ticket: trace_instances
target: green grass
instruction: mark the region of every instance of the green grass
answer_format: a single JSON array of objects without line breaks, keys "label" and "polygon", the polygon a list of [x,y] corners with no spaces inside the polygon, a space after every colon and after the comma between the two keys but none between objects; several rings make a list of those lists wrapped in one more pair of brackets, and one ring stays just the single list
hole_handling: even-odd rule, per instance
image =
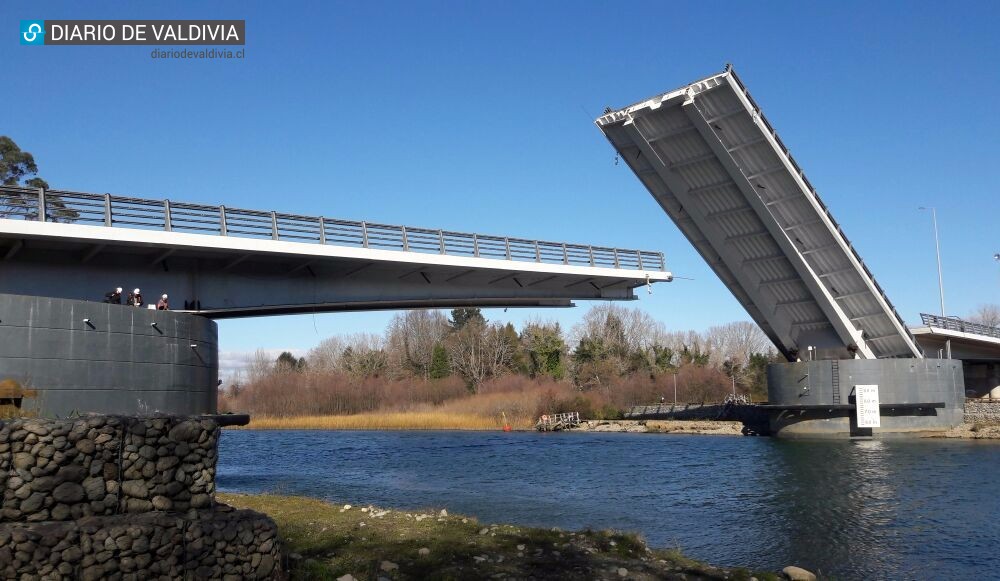
[{"label": "green grass", "polygon": [[409,511],[354,507],[349,509],[314,499],[293,496],[218,494],[220,502],[265,513],[275,520],[290,555],[290,579],[335,579],[348,573],[357,579],[476,579],[480,578],[619,579],[618,568],[625,568],[629,579],[678,579],[749,580],[752,575],[761,581],[780,579],[775,574],[711,567],[683,556],[678,550],[650,550],[638,535],[611,531],[591,531],[569,532],[499,524],[489,525],[461,515],[441,516],[439,510]]}]

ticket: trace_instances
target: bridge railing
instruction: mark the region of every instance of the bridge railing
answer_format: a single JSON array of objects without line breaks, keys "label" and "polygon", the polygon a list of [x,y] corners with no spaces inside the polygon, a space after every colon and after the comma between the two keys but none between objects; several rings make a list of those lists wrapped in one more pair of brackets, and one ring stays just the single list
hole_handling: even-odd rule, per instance
[{"label": "bridge railing", "polygon": [[97,225],[287,241],[518,261],[637,270],[665,270],[664,255],[658,252],[532,240],[311,216],[120,196],[0,185],[0,218]]},{"label": "bridge railing", "polygon": [[922,312],[921,317],[922,323],[927,326],[968,333],[1000,338],[1000,328],[978,323],[971,322],[955,317],[946,317],[930,314],[923,314]]}]

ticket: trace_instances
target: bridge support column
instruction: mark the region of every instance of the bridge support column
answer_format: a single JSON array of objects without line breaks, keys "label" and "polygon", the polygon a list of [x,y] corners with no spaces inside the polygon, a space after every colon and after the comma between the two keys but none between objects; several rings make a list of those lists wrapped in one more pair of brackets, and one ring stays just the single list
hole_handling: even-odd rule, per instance
[{"label": "bridge support column", "polygon": [[[962,361],[947,359],[900,359],[849,360],[822,360],[768,365],[768,400],[771,434],[781,437],[897,437],[946,430],[963,422],[965,390]],[[879,386],[881,428],[861,428],[857,427],[854,386],[873,384]]]},{"label": "bridge support column", "polygon": [[157,412],[176,414],[215,413],[218,373],[218,335],[216,322],[195,315],[84,301],[0,294],[0,407],[10,415],[68,416],[73,413],[146,414]]}]

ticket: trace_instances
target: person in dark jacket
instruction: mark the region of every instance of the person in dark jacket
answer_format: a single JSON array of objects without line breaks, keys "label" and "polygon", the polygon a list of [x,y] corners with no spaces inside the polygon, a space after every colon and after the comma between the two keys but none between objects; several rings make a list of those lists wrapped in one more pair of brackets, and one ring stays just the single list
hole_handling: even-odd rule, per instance
[{"label": "person in dark jacket", "polygon": [[123,290],[122,287],[118,287],[113,291],[106,293],[105,298],[105,303],[114,304],[122,304],[122,294]]},{"label": "person in dark jacket", "polygon": [[143,300],[140,289],[136,288],[133,292],[128,295],[127,302],[128,306],[143,307]]},{"label": "person in dark jacket", "polygon": [[160,300],[157,302],[156,307],[157,310],[170,310],[169,305],[168,298],[168,294],[163,294]]}]

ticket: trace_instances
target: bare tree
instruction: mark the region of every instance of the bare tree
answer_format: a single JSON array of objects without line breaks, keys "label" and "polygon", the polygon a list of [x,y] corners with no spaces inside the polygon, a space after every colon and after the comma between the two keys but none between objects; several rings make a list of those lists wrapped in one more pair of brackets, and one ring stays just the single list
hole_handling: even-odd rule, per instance
[{"label": "bare tree", "polygon": [[438,310],[413,310],[396,314],[390,322],[387,331],[389,362],[395,371],[402,375],[408,372],[428,379],[433,357],[434,347],[444,339],[449,330],[448,319]]},{"label": "bare tree", "polygon": [[600,346],[608,360],[613,362],[620,373],[624,373],[629,367],[635,357],[643,357],[654,344],[666,334],[665,330],[647,313],[636,308],[629,308],[611,303],[604,303],[593,306],[583,317],[582,321],[573,328],[571,335],[573,343],[578,345],[585,340]]},{"label": "bare tree", "polygon": [[751,355],[755,353],[769,354],[772,350],[771,342],[757,325],[748,321],[737,321],[709,328],[705,335],[705,341],[709,346],[711,364],[719,368],[727,360],[740,366],[746,366]]},{"label": "bare tree", "polygon": [[994,304],[983,304],[978,306],[976,310],[969,316],[969,321],[992,327],[1000,327],[1000,305]]},{"label": "bare tree", "polygon": [[337,369],[357,377],[373,377],[382,375],[387,371],[389,364],[386,339],[380,335],[369,333],[358,333],[350,335],[343,339],[343,347],[337,358]]},{"label": "bare tree", "polygon": [[323,340],[315,347],[310,350],[307,355],[307,359],[311,370],[319,372],[328,372],[338,369],[339,360],[341,355],[347,344],[344,337],[338,335],[327,338]]},{"label": "bare tree", "polygon": [[244,368],[246,371],[248,382],[253,383],[257,382],[268,376],[273,371],[274,365],[274,359],[268,352],[262,349],[258,349],[251,355],[247,356]]},{"label": "bare tree", "polygon": [[452,368],[462,376],[474,392],[485,379],[501,376],[506,369],[513,355],[515,347],[503,330],[503,326],[498,324],[485,324],[481,322],[471,322],[450,336],[447,342]]}]

